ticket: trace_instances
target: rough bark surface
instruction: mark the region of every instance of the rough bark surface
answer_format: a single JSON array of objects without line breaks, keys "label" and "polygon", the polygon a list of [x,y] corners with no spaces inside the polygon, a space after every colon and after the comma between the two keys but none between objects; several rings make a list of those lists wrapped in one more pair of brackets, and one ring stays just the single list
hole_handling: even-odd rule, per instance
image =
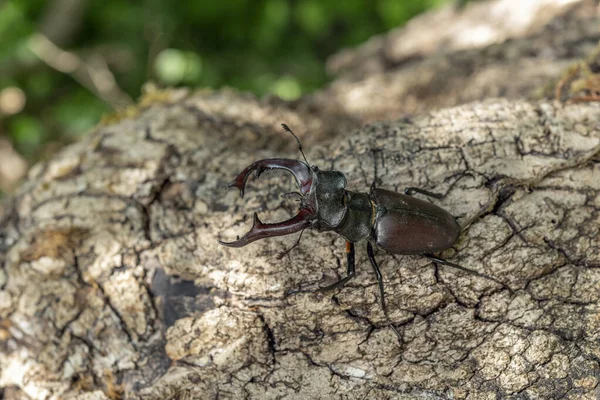
[{"label": "rough bark surface", "polygon": [[[133,116],[99,128],[46,163],[36,166],[0,216],[0,384],[5,398],[150,399],[188,398],[211,399],[256,399],[595,398],[600,395],[600,106],[593,103],[566,105],[545,101],[491,99],[352,129],[364,117],[324,107],[313,97],[291,104],[272,100],[262,101],[230,91],[191,93],[181,89],[150,95]],[[465,228],[457,244],[443,255],[452,261],[499,279],[505,285],[439,265],[418,256],[398,256],[379,251],[376,255],[383,272],[390,319],[388,323],[379,306],[377,285],[361,243],[357,247],[357,278],[333,293],[312,293],[316,286],[333,281],[345,273],[344,240],[337,235],[306,232],[299,247],[279,261],[276,255],[295,241],[292,237],[272,238],[236,250],[218,246],[217,239],[229,240],[249,229],[254,210],[266,221],[284,220],[297,211],[295,202],[278,196],[293,189],[292,180],[283,173],[268,172],[249,182],[245,200],[221,187],[253,160],[275,156],[299,158],[289,138],[277,128],[284,121],[310,143],[306,155],[311,163],[345,172],[349,190],[368,191],[377,163],[378,186],[397,191],[412,185],[446,194],[434,202],[454,214]],[[327,136],[337,139],[318,146]]]},{"label": "rough bark surface", "polygon": [[403,27],[383,36],[374,38],[360,48],[341,52],[330,59],[329,68],[340,77],[327,89],[315,96],[315,101],[324,108],[351,115],[356,119],[363,121],[397,118],[494,96],[516,99],[522,98],[537,99],[549,94],[565,69],[588,55],[600,40],[597,2],[581,0],[566,1],[544,0],[525,2],[518,0],[497,0],[471,4],[463,10],[449,6],[416,18]]}]

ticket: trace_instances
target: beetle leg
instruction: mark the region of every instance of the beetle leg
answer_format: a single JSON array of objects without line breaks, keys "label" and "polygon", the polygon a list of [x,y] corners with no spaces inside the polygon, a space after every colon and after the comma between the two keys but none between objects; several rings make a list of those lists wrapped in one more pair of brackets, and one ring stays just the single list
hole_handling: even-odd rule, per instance
[{"label": "beetle leg", "polygon": [[407,195],[411,196],[415,193],[419,193],[429,197],[438,198],[436,199],[441,199],[445,196],[444,195],[427,191],[426,190],[414,187],[406,187],[404,193]]},{"label": "beetle leg", "polygon": [[258,177],[266,170],[277,169],[283,169],[289,171],[295,178],[302,195],[307,195],[312,184],[312,174],[309,166],[301,161],[289,159],[273,158],[275,159],[267,159],[256,161],[247,167],[232,181],[226,185],[226,188],[235,187],[240,191],[240,195],[243,199],[246,182],[251,172],[255,170],[255,176]]},{"label": "beetle leg", "polygon": [[310,226],[310,220],[305,217],[311,215],[310,210],[302,208],[296,216],[286,221],[275,223],[262,223],[259,219],[257,213],[254,214],[253,224],[249,232],[246,233],[243,237],[231,242],[224,242],[220,240],[218,242],[222,245],[230,247],[242,247],[254,241],[270,237],[281,236],[294,233],[304,229]]},{"label": "beetle leg", "polygon": [[379,288],[381,300],[381,305],[384,313],[387,317],[387,309],[385,299],[384,288],[383,284],[382,275],[375,259],[372,245],[368,241],[367,246],[367,254],[376,276]]},{"label": "beetle leg", "polygon": [[367,254],[376,276],[379,288],[381,300],[381,306],[389,326],[394,332],[397,336],[400,342],[402,341],[402,337],[400,333],[397,329],[393,324],[390,319],[387,312],[387,308],[385,300],[384,289],[382,275],[379,268],[374,256],[373,248],[370,242],[367,242]]},{"label": "beetle leg", "polygon": [[486,274],[481,273],[476,271],[459,265],[448,261],[439,257],[435,256],[431,254],[424,254],[424,256],[433,261],[443,265],[449,266],[462,271],[490,280],[498,284],[512,292],[512,289],[502,282],[495,278]]},{"label": "beetle leg", "polygon": [[322,292],[331,290],[342,286],[348,281],[355,276],[355,248],[354,243],[346,241],[347,266],[347,276],[332,284],[324,287],[319,288],[317,291]]}]

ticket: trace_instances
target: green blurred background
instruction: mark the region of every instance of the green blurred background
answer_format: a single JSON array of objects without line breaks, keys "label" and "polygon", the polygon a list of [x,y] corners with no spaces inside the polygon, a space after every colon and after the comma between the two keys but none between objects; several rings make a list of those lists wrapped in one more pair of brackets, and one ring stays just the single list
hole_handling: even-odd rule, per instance
[{"label": "green blurred background", "polygon": [[0,195],[13,189],[17,180],[9,177],[35,162],[48,156],[65,144],[74,140],[95,125],[104,114],[132,103],[139,96],[143,84],[150,81],[162,86],[217,87],[228,86],[260,95],[271,93],[286,99],[293,99],[323,86],[328,80],[324,68],[326,58],[343,47],[356,46],[372,36],[401,25],[412,17],[447,0],[213,0],[139,1],[107,0],[15,0],[0,3],[0,176]]}]

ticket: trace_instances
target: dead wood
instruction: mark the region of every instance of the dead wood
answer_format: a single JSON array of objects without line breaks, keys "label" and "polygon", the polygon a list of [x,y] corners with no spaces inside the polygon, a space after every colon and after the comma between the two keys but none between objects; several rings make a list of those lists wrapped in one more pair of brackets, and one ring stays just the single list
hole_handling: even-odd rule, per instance
[{"label": "dead wood", "polygon": [[[128,117],[100,125],[84,139],[32,169],[19,191],[5,204],[0,227],[0,381],[5,398],[154,399],[181,398],[321,399],[484,398],[596,398],[600,371],[600,105],[593,103],[565,104],[544,100],[488,99],[485,89],[477,93],[480,101],[392,120],[409,112],[388,102],[369,115],[352,112],[352,101],[342,110],[330,89],[291,104],[227,91],[189,93],[184,90],[153,93]],[[361,243],[358,247],[358,276],[339,291],[326,294],[309,292],[308,287],[333,280],[344,272],[343,239],[333,234],[305,233],[300,246],[280,261],[275,256],[295,239],[286,237],[261,241],[238,250],[218,246],[217,239],[230,239],[248,230],[254,210],[266,221],[284,220],[297,210],[293,200],[278,197],[292,187],[289,176],[272,172],[250,182],[245,200],[221,187],[253,160],[275,156],[299,158],[292,139],[278,129],[286,121],[305,141],[307,157],[312,164],[345,172],[350,190],[367,191],[377,162],[381,186],[396,191],[412,185],[447,194],[438,203],[456,216],[465,229],[457,245],[443,256],[498,279],[507,286],[432,263],[421,257],[377,253],[384,277],[391,321],[402,336],[399,342],[377,304],[377,287]],[[399,96],[392,85],[379,84],[380,96]],[[387,115],[387,121],[356,128],[363,120]],[[462,103],[452,92],[437,92],[450,103]],[[462,56],[468,59],[490,51],[487,47]],[[391,80],[411,86],[400,74]],[[319,107],[329,95],[330,107]],[[578,43],[592,40],[584,35]]]}]

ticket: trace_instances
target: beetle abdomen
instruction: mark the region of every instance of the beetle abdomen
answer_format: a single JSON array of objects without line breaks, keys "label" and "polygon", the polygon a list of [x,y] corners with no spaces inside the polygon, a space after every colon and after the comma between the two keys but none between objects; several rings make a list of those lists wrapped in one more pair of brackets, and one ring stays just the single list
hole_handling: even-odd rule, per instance
[{"label": "beetle abdomen", "polygon": [[434,253],[450,247],[455,243],[460,232],[460,228],[453,216],[443,209],[431,203],[411,196],[380,189],[373,189],[372,198],[377,207],[377,214],[373,233],[376,245],[391,253],[400,254],[411,254]]}]

